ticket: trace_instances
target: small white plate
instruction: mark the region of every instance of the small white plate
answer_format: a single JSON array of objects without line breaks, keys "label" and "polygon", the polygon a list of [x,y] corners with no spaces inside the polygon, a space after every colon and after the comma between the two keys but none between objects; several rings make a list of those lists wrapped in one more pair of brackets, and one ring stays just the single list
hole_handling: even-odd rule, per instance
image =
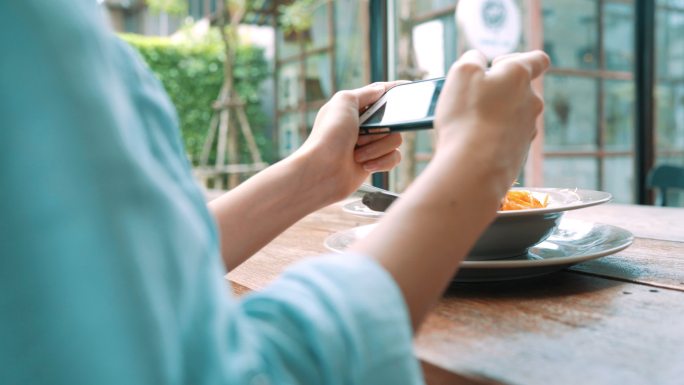
[{"label": "small white plate", "polygon": [[[548,194],[549,198],[548,206],[544,208],[503,211],[498,211],[497,215],[501,217],[510,217],[543,214],[571,210],[592,206],[604,203],[610,201],[613,196],[609,193],[600,191],[576,189],[544,188],[520,187],[522,188],[512,188],[512,190],[524,190],[529,191],[537,197],[543,199],[543,194]],[[343,205],[343,211],[360,216],[376,218],[383,216],[384,212],[375,211],[370,209],[362,203],[361,198],[347,203]]]},{"label": "small white plate", "polygon": [[[461,282],[475,282],[508,280],[532,277],[551,273],[576,264],[618,252],[630,246],[633,241],[633,235],[627,230],[611,225],[587,222],[570,219],[563,219],[553,234],[545,241],[531,248],[527,254],[520,256],[504,259],[481,261],[463,261],[454,280]],[[352,243],[366,236],[377,224],[370,224],[335,233],[328,237],[325,241],[325,246],[333,251],[342,252]]]}]

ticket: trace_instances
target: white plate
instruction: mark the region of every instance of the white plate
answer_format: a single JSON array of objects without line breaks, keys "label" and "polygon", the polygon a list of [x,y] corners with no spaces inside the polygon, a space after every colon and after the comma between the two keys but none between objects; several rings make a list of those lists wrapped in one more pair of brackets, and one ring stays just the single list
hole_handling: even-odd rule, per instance
[{"label": "white plate", "polygon": [[[507,217],[533,215],[557,212],[577,209],[601,204],[610,201],[612,197],[610,193],[599,191],[575,189],[545,188],[539,188],[526,187],[522,188],[514,188],[511,190],[526,190],[531,192],[537,197],[543,199],[543,194],[549,194],[549,202],[548,206],[544,208],[519,210],[499,211],[497,215],[503,217]],[[360,216],[377,218],[383,216],[384,212],[375,211],[370,209],[362,203],[361,198],[344,204],[342,208],[346,212]]]},{"label": "white plate", "polygon": [[378,218],[384,215],[384,212],[372,210],[362,203],[362,199],[357,199],[347,203],[342,206],[343,211],[356,215],[366,217],[374,218]]},{"label": "white plate", "polygon": [[[528,254],[507,259],[480,261],[463,261],[454,281],[464,282],[495,281],[525,278],[546,274],[557,271],[575,264],[615,253],[628,247],[633,241],[633,235],[627,230],[611,225],[587,222],[570,219],[563,219],[554,233],[545,241],[531,248]],[[370,224],[335,233],[328,237],[325,241],[325,246],[333,251],[342,252],[352,243],[366,236],[377,224]]]}]

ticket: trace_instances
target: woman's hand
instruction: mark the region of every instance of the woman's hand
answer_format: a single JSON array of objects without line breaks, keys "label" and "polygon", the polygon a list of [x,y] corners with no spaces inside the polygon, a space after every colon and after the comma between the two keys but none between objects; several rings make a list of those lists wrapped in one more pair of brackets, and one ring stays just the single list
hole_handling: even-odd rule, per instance
[{"label": "woman's hand", "polygon": [[369,135],[359,136],[359,112],[376,101],[390,88],[400,82],[390,82],[388,83],[375,83],[358,89],[337,92],[320,110],[316,118],[311,135],[293,156],[305,159],[317,188],[321,193],[326,195],[326,202],[331,203],[347,196],[357,189],[360,185],[372,172],[387,171],[396,166],[402,158],[398,149],[402,142],[401,136],[397,133],[378,135]]},{"label": "woman's hand", "polygon": [[229,270],[241,263],[288,227],[313,211],[344,198],[353,192],[371,172],[389,170],[399,162],[400,156],[397,147],[402,143],[399,134],[359,136],[359,111],[379,99],[383,93],[397,83],[376,83],[356,90],[338,92],[319,112],[311,135],[295,154],[267,168],[209,204],[218,224],[223,259]]},{"label": "woman's hand", "polygon": [[460,150],[465,146],[476,149],[474,162],[480,160],[489,164],[488,172],[495,176],[500,176],[498,180],[505,192],[518,174],[527,153],[530,143],[536,134],[536,119],[543,109],[543,101],[532,89],[531,82],[545,71],[550,62],[548,56],[541,51],[511,54],[496,58],[488,72],[486,58],[479,51],[468,51],[451,67],[436,109],[435,126],[438,138],[436,151],[438,158],[441,154]]}]

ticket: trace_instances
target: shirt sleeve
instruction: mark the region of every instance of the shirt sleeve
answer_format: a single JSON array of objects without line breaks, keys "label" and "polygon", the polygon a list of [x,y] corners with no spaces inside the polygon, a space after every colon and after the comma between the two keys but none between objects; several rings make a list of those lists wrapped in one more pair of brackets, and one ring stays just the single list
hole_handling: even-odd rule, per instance
[{"label": "shirt sleeve", "polygon": [[241,302],[240,315],[244,328],[257,335],[268,378],[277,379],[289,378],[291,384],[422,384],[422,375],[412,350],[412,334],[406,306],[400,291],[391,276],[370,257],[351,254],[341,254],[316,258],[295,266],[285,272],[283,276],[263,291],[250,295]]}]

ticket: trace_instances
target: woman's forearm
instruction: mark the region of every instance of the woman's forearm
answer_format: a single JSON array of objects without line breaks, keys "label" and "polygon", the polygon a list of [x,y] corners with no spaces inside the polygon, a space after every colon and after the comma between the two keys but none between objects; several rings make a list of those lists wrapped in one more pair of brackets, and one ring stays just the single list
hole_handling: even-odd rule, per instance
[{"label": "woman's forearm", "polygon": [[356,251],[376,257],[395,279],[404,295],[414,328],[418,326],[454,275],[459,265],[481,234],[495,217],[500,201],[519,172],[532,139],[536,134],[535,122],[543,107],[543,101],[531,88],[531,81],[541,75],[550,64],[548,56],[540,51],[507,55],[496,60],[487,72],[487,57],[476,51],[468,51],[450,68],[436,108],[434,125],[438,136],[436,154],[428,167],[383,218],[373,232],[352,247]]},{"label": "woman's forearm", "polygon": [[[464,146],[462,151],[455,151],[448,154],[439,154],[413,184],[392,207],[368,236],[352,246],[353,250],[375,257],[394,277],[404,295],[414,328],[418,326],[454,275],[459,265],[482,232],[494,218],[501,197],[507,190],[506,185],[501,183],[502,178],[492,178],[492,173],[497,171],[473,158],[474,154]],[[454,163],[464,166],[454,168]]]},{"label": "woman's forearm", "polygon": [[227,268],[231,269],[239,265],[287,228],[311,212],[328,204],[331,194],[322,190],[328,185],[325,181],[326,176],[320,175],[314,170],[309,169],[311,162],[307,162],[304,155],[290,157],[272,166],[249,179],[234,189],[207,204],[217,222],[220,239],[222,257]]}]

